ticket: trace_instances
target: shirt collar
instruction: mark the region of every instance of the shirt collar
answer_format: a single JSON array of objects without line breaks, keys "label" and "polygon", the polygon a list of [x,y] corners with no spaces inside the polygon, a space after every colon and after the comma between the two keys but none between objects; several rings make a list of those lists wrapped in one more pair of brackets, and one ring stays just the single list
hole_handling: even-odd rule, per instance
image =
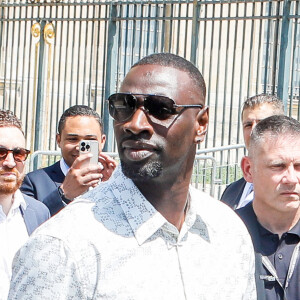
[{"label": "shirt collar", "polygon": [[[15,192],[14,196],[14,200],[10,209],[7,216],[12,215],[13,215],[21,206],[23,210],[26,210],[27,206],[27,203],[26,203],[22,194],[20,190],[19,189]],[[2,207],[0,204],[1,214],[6,217],[4,213],[3,212]]]},{"label": "shirt collar", "polygon": [[[264,236],[279,235],[273,233],[264,227],[258,222],[259,230],[261,236],[264,237]],[[293,228],[286,232],[286,233],[291,234],[297,235],[300,239],[300,219],[295,226]]]},{"label": "shirt collar", "polygon": [[300,220],[298,220],[298,221],[294,227],[287,232],[290,233],[297,235],[300,239]]},{"label": "shirt collar", "polygon": [[[112,176],[114,180],[111,181],[112,185],[112,192],[119,202],[126,217],[140,246],[142,244],[161,228],[165,231],[171,232],[173,234],[178,235],[179,233],[176,227],[167,221],[152,205],[143,195],[135,185],[132,180],[125,176],[122,171],[120,166],[118,166]],[[180,236],[190,228],[196,220],[196,216],[193,212],[192,205],[190,205],[190,209],[187,211],[186,220],[180,234]]]},{"label": "shirt collar", "polygon": [[66,163],[64,159],[62,157],[60,161],[60,166],[62,173],[66,176],[70,168]]},{"label": "shirt collar", "polygon": [[18,209],[21,205],[22,209],[26,210],[27,206],[27,205],[22,194],[20,190],[19,189],[15,192],[14,196],[14,200],[11,210],[14,209]]}]

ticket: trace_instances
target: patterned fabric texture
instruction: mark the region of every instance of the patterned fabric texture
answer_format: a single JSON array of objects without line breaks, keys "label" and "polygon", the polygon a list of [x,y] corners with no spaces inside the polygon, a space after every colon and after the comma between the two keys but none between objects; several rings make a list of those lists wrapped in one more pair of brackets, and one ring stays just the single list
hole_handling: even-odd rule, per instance
[{"label": "patterned fabric texture", "polygon": [[180,232],[161,215],[144,197],[131,180],[125,177],[119,166],[113,174],[110,180],[77,199],[39,228],[15,257],[13,268],[13,275],[9,299],[50,299],[158,299],[245,300],[256,299],[254,276],[254,255],[250,238],[243,223],[230,208],[200,191],[190,188],[190,203],[185,222]]}]

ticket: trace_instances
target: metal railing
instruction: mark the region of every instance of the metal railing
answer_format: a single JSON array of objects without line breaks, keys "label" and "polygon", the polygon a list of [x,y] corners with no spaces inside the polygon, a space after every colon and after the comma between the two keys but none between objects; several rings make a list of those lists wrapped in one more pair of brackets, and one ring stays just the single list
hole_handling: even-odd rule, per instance
[{"label": "metal railing", "polygon": [[[245,146],[243,144],[235,145],[219,147],[208,149],[204,149],[198,150],[195,157],[194,168],[191,180],[191,185],[208,193],[213,197],[220,198],[220,196],[227,184],[238,178],[238,174],[242,174],[237,172],[235,177],[231,176],[231,181],[228,181],[229,176],[221,176],[226,173],[221,169],[230,167],[235,170],[239,168],[239,161],[241,157],[234,155],[235,159],[229,162],[227,166],[221,164],[217,157],[225,156],[226,152],[244,150]],[[36,151],[30,155],[28,162],[29,171],[33,171],[36,165],[39,167],[45,167],[60,159],[61,155],[60,151]],[[107,152],[105,153],[118,160],[118,152]],[[39,160],[39,164],[35,164],[35,160]],[[231,173],[227,171],[226,174]]]},{"label": "metal railing", "polygon": [[242,132],[240,124],[241,105],[245,98],[261,92],[278,93],[283,99],[288,114],[298,119],[300,115],[299,101],[300,97],[300,30],[299,22],[300,4],[298,0],[236,0],[232,1],[218,0],[201,1],[183,0],[146,1],[60,0],[3,0],[0,4],[0,107],[14,111],[23,121],[27,138],[27,146],[32,152],[42,149],[56,150],[55,136],[58,119],[64,110],[73,104],[86,104],[96,109],[103,116],[107,137],[106,151],[115,151],[112,123],[108,116],[104,99],[119,88],[121,81],[131,65],[143,56],[156,52],[170,52],[181,55],[194,62],[203,74],[207,84],[207,102],[210,107],[210,125],[205,147],[210,148],[230,144],[239,144],[242,140]]},{"label": "metal railing", "polygon": [[[299,119],[300,115],[299,101],[300,97],[300,1],[296,0],[206,0],[202,1],[188,0],[116,1],[94,0],[2,0],[0,4],[0,108],[12,110],[23,122],[28,147],[32,152],[43,149],[54,151],[58,149],[55,140],[57,123],[63,111],[74,104],[86,104],[98,111],[104,119],[104,128],[107,135],[105,151],[116,152],[112,124],[104,101],[108,95],[118,90],[121,82],[131,65],[144,56],[156,52],[170,52],[183,56],[195,63],[204,76],[207,86],[207,103],[210,108],[210,117],[208,135],[204,144],[205,148],[219,148],[225,145],[235,145],[243,142],[241,122],[241,106],[245,98],[262,92],[277,93],[283,99],[287,114]],[[224,184],[231,182],[241,175],[238,163],[232,165],[231,161],[239,162],[244,152],[243,148],[207,153],[217,161],[216,178],[222,178],[222,183],[218,190],[219,196]],[[212,160],[206,160],[202,169],[209,165]],[[48,157],[49,163],[54,159]]]}]

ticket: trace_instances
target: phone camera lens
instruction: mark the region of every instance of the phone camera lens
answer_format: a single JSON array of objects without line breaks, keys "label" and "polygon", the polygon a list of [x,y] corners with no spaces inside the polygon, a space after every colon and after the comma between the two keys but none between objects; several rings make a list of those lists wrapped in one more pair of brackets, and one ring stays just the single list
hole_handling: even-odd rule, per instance
[{"label": "phone camera lens", "polygon": [[88,145],[86,145],[86,149],[89,150],[90,148],[90,146]]},{"label": "phone camera lens", "polygon": [[81,151],[85,151],[85,147],[83,147],[85,146],[81,147]]},{"label": "phone camera lens", "polygon": [[85,142],[81,142],[81,146],[84,147],[85,146]]}]

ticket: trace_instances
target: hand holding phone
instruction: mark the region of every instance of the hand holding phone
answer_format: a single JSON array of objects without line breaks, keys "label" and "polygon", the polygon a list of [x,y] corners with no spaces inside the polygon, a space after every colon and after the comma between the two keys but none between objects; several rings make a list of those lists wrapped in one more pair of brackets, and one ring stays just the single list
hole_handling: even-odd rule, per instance
[{"label": "hand holding phone", "polygon": [[91,153],[93,156],[91,158],[87,159],[84,165],[85,166],[87,166],[93,164],[98,164],[99,150],[99,144],[97,140],[81,140],[79,143],[79,155],[81,155]]}]

